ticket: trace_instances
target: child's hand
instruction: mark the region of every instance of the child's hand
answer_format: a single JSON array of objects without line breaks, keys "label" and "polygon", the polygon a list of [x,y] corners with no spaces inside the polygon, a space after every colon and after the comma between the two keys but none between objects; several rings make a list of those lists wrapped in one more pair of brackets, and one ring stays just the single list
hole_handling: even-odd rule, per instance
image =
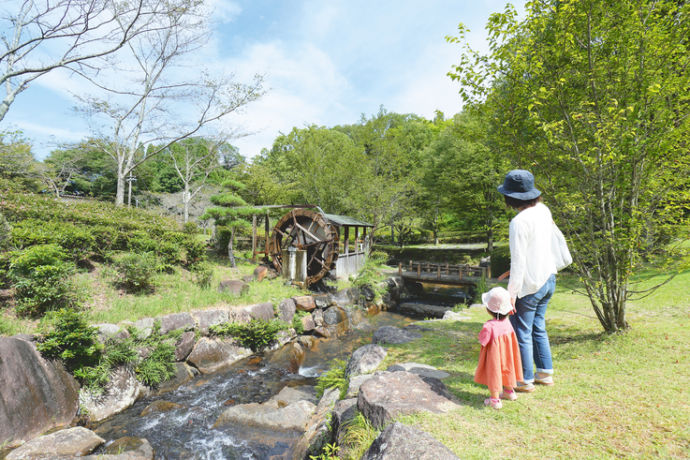
[{"label": "child's hand", "polygon": [[510,274],[510,269],[502,274],[497,278],[497,281],[501,281],[508,277]]}]

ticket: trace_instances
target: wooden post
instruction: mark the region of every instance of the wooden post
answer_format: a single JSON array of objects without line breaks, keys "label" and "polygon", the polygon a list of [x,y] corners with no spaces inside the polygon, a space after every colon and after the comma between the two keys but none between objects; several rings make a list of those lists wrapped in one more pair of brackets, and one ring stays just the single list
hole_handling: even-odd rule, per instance
[{"label": "wooden post", "polygon": [[445,269],[446,275],[450,275],[450,272],[449,263],[446,263],[446,267]]},{"label": "wooden post", "polygon": [[345,226],[344,233],[344,252],[347,257],[349,253],[349,226]]},{"label": "wooden post", "polygon": [[421,263],[418,263],[417,266],[417,277],[420,278],[421,276]]},{"label": "wooden post", "polygon": [[362,238],[364,246],[364,250],[366,254],[367,251],[368,253],[369,247],[367,243],[367,227],[363,227],[363,234]]},{"label": "wooden post", "polygon": [[255,213],[253,216],[252,214],[252,262],[255,263],[256,261],[256,254],[257,232],[257,217]]},{"label": "wooden post", "polygon": [[357,226],[355,226],[355,236],[354,240],[355,246],[355,252],[359,252],[358,242],[359,236],[359,227]]},{"label": "wooden post", "polygon": [[437,280],[440,280],[441,274],[441,267],[439,263],[437,266]]},{"label": "wooden post", "polygon": [[401,277],[402,275],[402,263],[400,262],[398,266],[398,273]]},{"label": "wooden post", "polygon": [[265,251],[266,258],[270,258],[269,249],[269,236],[270,230],[269,225],[269,212],[267,211],[265,215],[265,220],[264,224],[265,228],[265,248],[264,253]]},{"label": "wooden post", "polygon": [[412,260],[409,260],[409,271],[412,271],[413,264]]}]

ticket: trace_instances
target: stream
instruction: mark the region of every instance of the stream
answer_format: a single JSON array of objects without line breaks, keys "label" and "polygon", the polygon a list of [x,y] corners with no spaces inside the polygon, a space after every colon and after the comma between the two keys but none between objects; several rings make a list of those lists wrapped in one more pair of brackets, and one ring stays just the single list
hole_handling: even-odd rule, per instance
[{"label": "stream", "polygon": [[[144,398],[125,411],[93,427],[94,431],[106,440],[112,440],[127,436],[146,438],[155,450],[155,459],[270,459],[289,458],[292,447],[301,434],[300,432],[264,430],[243,425],[226,425],[220,428],[212,427],[218,417],[227,407],[237,404],[258,403],[266,401],[286,386],[315,385],[317,377],[329,368],[331,360],[348,358],[355,348],[371,342],[371,336],[376,329],[385,325],[402,327],[410,323],[411,319],[398,314],[385,311],[360,321],[349,332],[332,339],[319,339],[315,346],[306,351],[299,365],[279,350],[253,355],[218,373],[199,376],[190,382],[166,394]],[[169,401],[180,406],[166,412],[155,412],[142,416],[142,411],[154,401]]]}]

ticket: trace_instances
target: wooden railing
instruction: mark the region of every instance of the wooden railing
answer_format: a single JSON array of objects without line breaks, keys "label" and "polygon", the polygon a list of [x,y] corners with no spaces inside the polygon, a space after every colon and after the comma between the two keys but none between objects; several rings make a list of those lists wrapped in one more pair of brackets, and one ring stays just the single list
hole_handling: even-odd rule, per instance
[{"label": "wooden railing", "polygon": [[439,263],[414,261],[409,261],[408,264],[399,263],[398,268],[398,272],[401,277],[419,281],[430,282],[438,281],[443,284],[447,283],[454,284],[475,284],[480,278],[488,278],[491,276],[489,267],[483,266],[474,266],[467,264],[455,265]]}]

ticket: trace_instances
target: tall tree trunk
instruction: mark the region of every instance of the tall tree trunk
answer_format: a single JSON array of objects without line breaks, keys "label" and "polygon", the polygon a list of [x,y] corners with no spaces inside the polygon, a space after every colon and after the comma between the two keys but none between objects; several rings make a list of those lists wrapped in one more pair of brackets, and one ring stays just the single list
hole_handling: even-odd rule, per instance
[{"label": "tall tree trunk", "polygon": [[125,184],[125,177],[119,174],[118,173],[117,182],[116,195],[115,206],[124,206]]},{"label": "tall tree trunk", "polygon": [[184,223],[188,223],[189,219],[189,208],[190,196],[189,187],[187,183],[185,183],[185,188],[183,194],[184,219]]},{"label": "tall tree trunk", "polygon": [[236,267],[236,263],[233,250],[233,243],[235,231],[234,227],[232,230],[231,228],[231,233],[228,244],[228,256],[230,261],[231,267],[235,268]]}]

